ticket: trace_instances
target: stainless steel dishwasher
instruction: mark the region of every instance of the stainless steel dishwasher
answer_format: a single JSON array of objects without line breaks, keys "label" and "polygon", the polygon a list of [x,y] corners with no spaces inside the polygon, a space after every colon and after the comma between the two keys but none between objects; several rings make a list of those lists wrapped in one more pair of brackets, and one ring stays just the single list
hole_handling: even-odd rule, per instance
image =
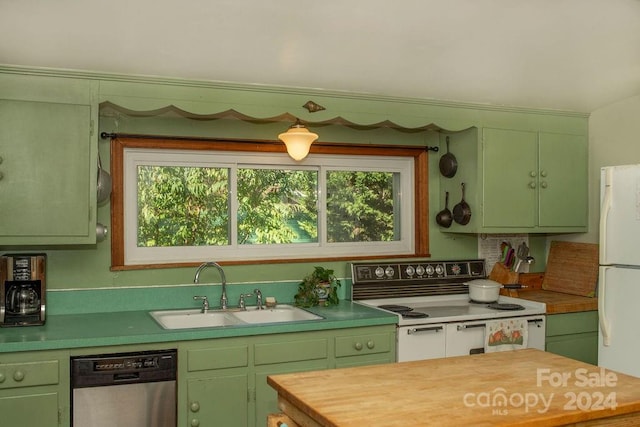
[{"label": "stainless steel dishwasher", "polygon": [[72,408],[72,427],[176,427],[176,380],[177,354],[175,350],[111,354],[77,357],[71,358]]}]

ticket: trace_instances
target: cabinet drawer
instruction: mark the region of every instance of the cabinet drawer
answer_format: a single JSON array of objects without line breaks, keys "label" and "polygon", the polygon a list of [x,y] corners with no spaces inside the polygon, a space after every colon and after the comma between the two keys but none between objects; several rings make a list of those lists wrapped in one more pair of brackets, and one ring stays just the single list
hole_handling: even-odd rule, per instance
[{"label": "cabinet drawer", "polygon": [[248,366],[248,346],[236,346],[238,347],[215,348],[196,349],[187,351],[187,370],[191,372],[214,369],[219,369],[239,367],[244,367]]},{"label": "cabinet drawer", "polygon": [[53,361],[47,361],[24,363],[20,363],[0,364],[0,389],[7,389],[11,388],[58,384],[59,380],[59,362],[55,360]]},{"label": "cabinet drawer", "polygon": [[382,353],[391,351],[391,340],[389,334],[381,334],[360,335],[341,337],[336,337],[336,357],[342,357],[366,354]]},{"label": "cabinet drawer", "polygon": [[255,347],[255,365],[262,365],[278,363],[322,359],[327,358],[327,350],[328,344],[327,339],[316,339],[312,340],[256,344]]},{"label": "cabinet drawer", "polygon": [[598,315],[597,311],[585,311],[583,312],[567,313],[561,314],[547,315],[546,330],[546,337],[554,336],[590,332],[597,332],[598,328]]}]

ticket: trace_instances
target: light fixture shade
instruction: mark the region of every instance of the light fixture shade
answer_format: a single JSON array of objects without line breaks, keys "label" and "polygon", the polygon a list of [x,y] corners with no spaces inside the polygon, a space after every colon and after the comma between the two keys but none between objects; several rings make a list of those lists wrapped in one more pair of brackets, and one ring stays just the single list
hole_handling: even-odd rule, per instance
[{"label": "light fixture shade", "polygon": [[306,128],[298,121],[285,132],[278,135],[278,138],[284,142],[290,157],[297,161],[304,159],[308,155],[311,145],[318,137],[318,135],[310,131]]}]

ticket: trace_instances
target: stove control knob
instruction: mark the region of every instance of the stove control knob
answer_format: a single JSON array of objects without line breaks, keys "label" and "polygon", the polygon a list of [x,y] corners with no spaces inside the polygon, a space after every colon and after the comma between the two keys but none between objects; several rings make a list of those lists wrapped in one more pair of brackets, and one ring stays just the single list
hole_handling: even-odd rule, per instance
[{"label": "stove control knob", "polygon": [[387,277],[392,278],[394,276],[395,272],[395,270],[390,266],[386,268],[385,272]]},{"label": "stove control knob", "polygon": [[413,266],[408,266],[405,271],[408,276],[412,276],[414,275],[416,271]]},{"label": "stove control knob", "polygon": [[375,273],[376,277],[381,278],[384,276],[384,269],[381,267],[377,267],[375,271]]},{"label": "stove control knob", "polygon": [[460,266],[461,265],[455,264],[454,263],[451,267],[451,271],[454,275],[458,275],[460,274],[462,270]]},{"label": "stove control knob", "polygon": [[426,273],[429,275],[433,275],[435,270],[434,271],[434,267],[432,265],[428,265],[426,269]]},{"label": "stove control knob", "polygon": [[438,275],[442,275],[444,271],[444,270],[442,265],[437,265],[436,264],[435,271]]},{"label": "stove control knob", "polygon": [[425,274],[425,270],[423,266],[419,265],[416,269],[415,272],[420,276],[424,275]]}]

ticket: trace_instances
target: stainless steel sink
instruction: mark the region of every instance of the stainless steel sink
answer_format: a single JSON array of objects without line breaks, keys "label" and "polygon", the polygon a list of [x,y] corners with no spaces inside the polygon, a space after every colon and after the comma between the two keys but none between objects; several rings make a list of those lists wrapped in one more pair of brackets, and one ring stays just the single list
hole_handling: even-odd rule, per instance
[{"label": "stainless steel sink", "polygon": [[302,309],[289,305],[279,305],[274,308],[269,308],[262,310],[257,310],[251,307],[244,311],[233,312],[232,315],[244,322],[252,324],[261,323],[269,323],[292,322],[323,319],[322,317]]},{"label": "stainless steel sink", "polygon": [[223,327],[236,325],[243,323],[238,319],[233,317],[229,312],[219,311],[209,311],[203,314],[200,309],[190,309],[186,310],[176,310],[154,311],[149,314],[165,329],[183,329],[194,328]]},{"label": "stainless steel sink", "polygon": [[242,310],[211,310],[203,314],[200,309],[172,310],[153,311],[149,314],[165,329],[179,329],[225,327],[251,324],[274,323],[293,322],[324,319],[323,317],[290,305],[278,305],[274,308],[270,308],[262,310],[257,310],[253,307],[249,307],[246,311]]}]

